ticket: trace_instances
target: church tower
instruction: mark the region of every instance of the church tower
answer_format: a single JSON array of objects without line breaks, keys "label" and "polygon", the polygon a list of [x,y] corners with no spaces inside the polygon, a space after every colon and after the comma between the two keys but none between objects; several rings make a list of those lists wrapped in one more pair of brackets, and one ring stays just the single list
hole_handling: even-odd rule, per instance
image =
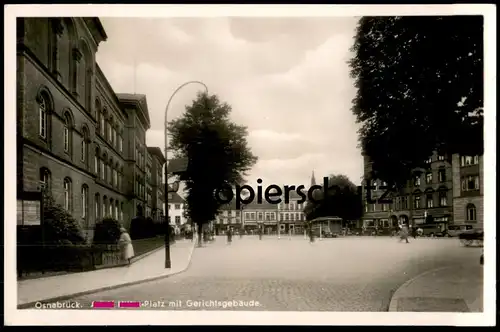
[{"label": "church tower", "polygon": [[312,172],[311,183],[311,187],[315,185],[316,185],[315,175],[314,174],[314,169]]}]

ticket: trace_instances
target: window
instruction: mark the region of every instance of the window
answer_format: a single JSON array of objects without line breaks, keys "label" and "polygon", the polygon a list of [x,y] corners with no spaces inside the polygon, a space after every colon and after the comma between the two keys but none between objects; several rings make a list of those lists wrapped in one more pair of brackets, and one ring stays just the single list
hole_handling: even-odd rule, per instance
[{"label": "window", "polygon": [[264,213],[260,212],[258,214],[258,220],[261,221],[263,220],[263,214]]},{"label": "window", "polygon": [[112,144],[112,137],[113,123],[113,119],[114,118],[110,117],[107,127],[108,129],[107,134],[107,138],[109,142],[110,140]]},{"label": "window", "polygon": [[105,122],[106,113],[106,110],[104,110],[102,114],[100,116],[100,132],[103,137],[105,133],[106,120]]},{"label": "window", "polygon": [[69,178],[65,178],[64,181],[64,206],[65,210],[70,211],[71,207],[71,181]]},{"label": "window", "polygon": [[85,185],[83,185],[81,190],[81,194],[82,214],[82,218],[85,219],[87,218],[88,212],[88,187]]},{"label": "window", "polygon": [[404,209],[408,209],[408,197],[404,196],[405,197],[401,197],[401,208]]},{"label": "window", "polygon": [[421,206],[420,207],[420,202],[421,198],[420,195],[416,195],[415,197],[414,195],[414,207],[415,209],[419,209]]},{"label": "window", "polygon": [[105,196],[103,197],[102,206],[101,213],[102,213],[101,217],[104,218],[106,216],[107,210],[106,211],[107,197]]},{"label": "window", "polygon": [[116,169],[113,169],[113,185],[116,187],[118,184],[118,175]]},{"label": "window", "polygon": [[285,219],[283,220],[288,221],[289,217],[288,213],[285,214]]},{"label": "window", "polygon": [[99,214],[100,202],[100,198],[99,194],[96,194],[95,197],[95,216],[96,222],[99,218]]},{"label": "window", "polygon": [[472,165],[479,164],[479,156],[477,155],[475,156],[461,156],[461,166],[468,166]]},{"label": "window", "polygon": [[39,122],[39,134],[42,138],[46,139],[47,137],[47,105],[46,100],[44,96],[40,96],[38,99]]},{"label": "window", "polygon": [[444,161],[445,160],[445,156],[443,155],[438,155],[438,160],[440,161]]},{"label": "window", "polygon": [[64,123],[63,135],[64,145],[64,151],[68,153],[70,152],[70,148],[71,144],[70,139],[70,129],[71,121],[68,114],[65,114]]},{"label": "window", "polygon": [[123,152],[123,138],[120,136],[118,140],[119,146],[119,151],[122,152]]},{"label": "window", "polygon": [[416,176],[414,180],[414,186],[420,186],[420,176]]},{"label": "window", "polygon": [[[181,209],[181,205],[179,204],[175,204],[175,209],[177,210]],[[224,211],[224,215],[227,215],[227,211]]]},{"label": "window", "polygon": [[432,172],[428,172],[427,174],[426,172],[426,182],[427,184],[431,184],[432,182]]},{"label": "window", "polygon": [[101,178],[104,182],[105,178],[105,167],[104,160],[100,160],[101,166]]},{"label": "window", "polygon": [[296,214],[292,213],[290,215],[290,220],[293,221],[295,220],[295,215]]},{"label": "window", "polygon": [[114,217],[113,214],[113,208],[114,200],[112,199],[110,199],[109,204],[109,216],[113,218]]},{"label": "window", "polygon": [[433,208],[433,195],[432,193],[428,193],[427,195],[426,193],[426,207],[429,208]]},{"label": "window", "polygon": [[122,221],[124,220],[123,213],[124,208],[124,204],[122,201],[120,211],[120,220]]},{"label": "window", "polygon": [[388,204],[382,204],[382,211],[387,211],[388,209]]},{"label": "window", "polygon": [[438,170],[438,178],[439,182],[446,182],[446,170],[443,168],[442,168]]},{"label": "window", "polygon": [[478,190],[480,189],[479,180],[479,176],[477,175],[473,175],[475,176],[468,176],[464,178],[462,178],[462,191],[469,191]]},{"label": "window", "polygon": [[477,216],[476,213],[476,207],[472,204],[468,204],[466,208],[466,213],[467,213],[466,217],[467,221],[476,221]]},{"label": "window", "polygon": [[95,173],[98,174],[99,174],[99,148],[96,148],[95,150],[94,161]]},{"label": "window", "polygon": [[40,174],[41,190],[45,192],[50,192],[50,172],[49,170],[45,168],[41,168],[40,170]]},{"label": "window", "polygon": [[83,132],[82,140],[81,145],[81,161],[85,163],[86,164],[88,153],[88,145],[89,137],[87,128],[83,128],[82,132]]},{"label": "window", "polygon": [[112,184],[112,181],[111,168],[110,164],[107,164],[106,166],[107,172],[106,177],[107,175],[107,179],[110,184]]},{"label": "window", "polygon": [[179,216],[175,216],[175,223],[178,225],[180,225],[181,221],[181,217]]},{"label": "window", "polygon": [[426,163],[430,164],[431,162],[432,164],[432,157],[429,157],[426,161]]},{"label": "window", "polygon": [[442,207],[447,206],[447,191],[440,191],[439,194],[439,205]]},{"label": "window", "polygon": [[118,206],[119,205],[118,201],[115,201],[115,218],[118,219],[119,219],[119,215]]}]

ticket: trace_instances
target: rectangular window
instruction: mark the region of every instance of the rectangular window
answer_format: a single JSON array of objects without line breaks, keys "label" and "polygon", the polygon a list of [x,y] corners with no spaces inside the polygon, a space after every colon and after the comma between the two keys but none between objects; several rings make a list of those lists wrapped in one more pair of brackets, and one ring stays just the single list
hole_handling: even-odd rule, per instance
[{"label": "rectangular window", "polygon": [[420,207],[420,203],[421,197],[419,196],[414,196],[414,207],[415,209],[419,209]]},{"label": "rectangular window", "polygon": [[63,138],[64,136],[64,151],[67,152],[69,151],[69,129],[66,125],[64,128]]},{"label": "rectangular window", "polygon": [[[175,209],[177,210],[181,209],[181,205],[179,204],[175,204]],[[225,211],[224,215],[227,215],[227,211]]]},{"label": "rectangular window", "polygon": [[96,221],[98,220],[99,216],[99,205],[100,205],[99,201],[99,197],[97,195],[95,198],[95,217]]},{"label": "rectangular window", "polygon": [[473,157],[473,163],[475,164],[479,164],[479,156],[477,155]]},{"label": "rectangular window", "polygon": [[178,225],[180,225],[181,221],[181,217],[179,216],[175,216],[175,223]]},{"label": "rectangular window", "polygon": [[440,169],[438,172],[438,178],[439,182],[446,182],[446,170],[444,169]]},{"label": "rectangular window", "polygon": [[39,122],[40,120],[39,127],[39,133],[42,138],[46,138],[46,123],[47,125],[46,117],[46,113],[44,108],[40,107],[39,114]]},{"label": "rectangular window", "polygon": [[103,161],[101,161],[101,179],[104,180],[105,180],[105,166]]},{"label": "rectangular window", "polygon": [[430,172],[429,171],[426,175],[426,182],[427,184],[431,184],[432,182],[432,173]]},{"label": "rectangular window", "polygon": [[447,202],[447,192],[445,191],[443,191],[439,193],[439,203],[441,207],[444,207],[448,205]]},{"label": "rectangular window", "polygon": [[466,176],[468,177],[462,179],[461,185],[462,187],[462,191],[469,191],[478,190],[480,189],[479,176],[475,175],[476,176]]},{"label": "rectangular window", "polygon": [[444,155],[439,155],[438,158],[438,160],[443,161],[444,161],[445,158]]},{"label": "rectangular window", "polygon": [[420,186],[420,177],[418,176],[419,177],[415,177],[414,182],[414,186]]},{"label": "rectangular window", "polygon": [[426,207],[429,208],[433,208],[433,195],[431,194],[427,194],[426,197],[426,204],[427,202]]}]

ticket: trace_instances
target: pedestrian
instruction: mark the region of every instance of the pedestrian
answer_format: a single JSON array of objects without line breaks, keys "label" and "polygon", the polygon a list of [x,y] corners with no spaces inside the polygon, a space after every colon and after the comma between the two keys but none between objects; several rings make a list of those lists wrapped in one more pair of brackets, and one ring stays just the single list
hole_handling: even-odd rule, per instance
[{"label": "pedestrian", "polygon": [[227,234],[227,240],[228,244],[231,244],[232,240],[232,229],[228,229]]},{"label": "pedestrian", "polygon": [[134,255],[134,251],[131,238],[129,234],[127,232],[125,228],[121,227],[120,230],[121,234],[120,236],[119,243],[123,259],[128,262],[129,266],[131,263],[131,259]]},{"label": "pedestrian", "polygon": [[405,243],[409,243],[408,239],[409,231],[407,226],[405,225],[404,224],[401,228],[400,233],[400,242],[404,240],[407,242]]}]

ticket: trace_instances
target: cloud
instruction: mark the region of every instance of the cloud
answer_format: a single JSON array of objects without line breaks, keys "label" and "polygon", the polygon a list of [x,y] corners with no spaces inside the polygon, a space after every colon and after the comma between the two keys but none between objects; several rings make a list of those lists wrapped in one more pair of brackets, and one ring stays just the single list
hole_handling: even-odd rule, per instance
[{"label": "cloud", "polygon": [[[148,144],[164,148],[163,129],[166,104],[176,88],[187,81],[200,80],[208,86],[210,93],[219,95],[220,100],[232,106],[231,120],[249,128],[248,142],[253,152],[260,160],[248,176],[249,181],[255,181],[259,177],[266,181],[273,182],[309,184],[311,173],[315,170],[317,179],[330,174],[345,174],[358,185],[362,172],[362,159],[357,146],[357,126],[350,109],[355,93],[347,62],[352,55],[349,50],[353,40],[357,18],[348,17],[314,18],[167,18],[163,19],[125,18],[102,18],[109,40],[100,45],[97,57],[99,64],[116,92],[134,92],[146,94],[152,123],[147,136]],[[196,84],[190,84],[180,90],[172,99],[168,113],[169,121],[181,115],[186,107],[203,87]]]}]

